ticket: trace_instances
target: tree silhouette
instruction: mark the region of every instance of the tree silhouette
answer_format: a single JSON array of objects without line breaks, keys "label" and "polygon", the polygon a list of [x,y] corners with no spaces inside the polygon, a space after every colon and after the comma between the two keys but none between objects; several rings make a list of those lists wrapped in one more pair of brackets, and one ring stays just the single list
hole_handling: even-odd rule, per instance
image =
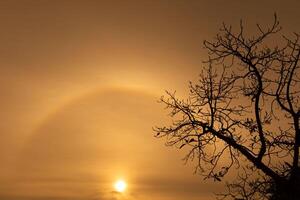
[{"label": "tree silhouette", "polygon": [[285,199],[294,200],[300,198],[300,188],[299,151],[300,139],[299,120],[300,114],[299,99],[300,89],[299,85],[300,77],[299,71],[300,67],[299,62],[300,50],[299,35],[295,34],[290,38],[280,35],[281,28],[275,14],[274,23],[266,29],[257,24],[257,33],[253,36],[246,36],[242,21],[237,31],[233,30],[231,26],[223,25],[220,31],[212,41],[204,41],[204,47],[208,50],[209,58],[203,62],[205,66],[199,76],[199,80],[195,83],[189,82],[189,96],[183,100],[177,98],[175,93],[167,92],[166,96],[161,98],[161,102],[165,104],[173,120],[171,126],[158,127],[154,128],[156,137],[166,138],[166,146],[174,146],[186,151],[185,162],[194,161],[196,165],[195,172],[199,173],[205,177],[220,181],[233,169],[237,169],[236,179],[227,184],[227,192],[217,197],[224,199],[264,199],[281,200]]}]

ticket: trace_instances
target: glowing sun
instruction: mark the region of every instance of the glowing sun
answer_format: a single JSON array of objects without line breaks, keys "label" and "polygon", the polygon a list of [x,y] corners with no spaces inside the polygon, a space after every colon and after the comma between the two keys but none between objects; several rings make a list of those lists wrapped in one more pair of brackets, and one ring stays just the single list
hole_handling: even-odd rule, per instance
[{"label": "glowing sun", "polygon": [[117,192],[124,192],[126,189],[127,185],[125,181],[123,180],[119,180],[115,182],[114,187]]}]

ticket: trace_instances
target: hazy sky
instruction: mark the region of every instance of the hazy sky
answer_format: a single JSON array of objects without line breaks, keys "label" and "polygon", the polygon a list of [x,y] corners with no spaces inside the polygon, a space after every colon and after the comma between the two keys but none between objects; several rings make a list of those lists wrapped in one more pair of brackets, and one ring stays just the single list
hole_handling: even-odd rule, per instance
[{"label": "hazy sky", "polygon": [[[259,22],[265,25],[272,22],[272,14],[276,11],[283,28],[283,33],[300,32],[300,1],[259,0],[255,1],[230,0],[184,1],[167,0],[113,1],[54,1],[0,0],[0,92],[0,199],[11,200],[116,200],[148,200],[152,199],[163,200],[209,200],[214,199],[213,193],[222,190],[222,183],[204,182],[200,176],[193,175],[192,165],[184,166],[181,160],[183,154],[174,149],[164,147],[163,142],[153,138],[152,126],[168,123],[168,119],[162,105],[156,102],[166,89],[183,91],[189,80],[195,80],[202,67],[201,61],[207,57],[202,45],[203,39],[212,39],[223,21],[229,24],[238,24],[241,17],[251,29]],[[128,183],[128,190],[122,195],[113,192],[113,182],[119,178],[124,178]]]}]

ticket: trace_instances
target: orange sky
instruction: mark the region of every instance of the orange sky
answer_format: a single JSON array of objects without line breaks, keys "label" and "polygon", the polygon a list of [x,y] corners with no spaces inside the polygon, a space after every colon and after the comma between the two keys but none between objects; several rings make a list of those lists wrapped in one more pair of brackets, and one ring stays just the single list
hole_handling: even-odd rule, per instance
[{"label": "orange sky", "polygon": [[[182,95],[189,79],[194,81],[201,70],[201,62],[207,56],[202,47],[202,41],[213,37],[223,21],[237,25],[242,17],[251,28],[258,22],[265,24],[272,21],[272,14],[276,11],[285,33],[300,31],[299,22],[300,17],[298,0],[282,1],[228,1],[151,1],[50,1],[2,0],[0,4],[0,89],[1,93],[0,104],[0,199],[11,200],[97,200],[151,200],[177,200],[194,199],[209,200],[214,199],[213,192],[222,190],[222,184],[202,181],[202,177],[194,175],[192,166],[184,166],[181,160],[183,154],[174,149],[164,147],[163,142],[153,138],[152,127],[168,121],[163,106],[156,103],[157,99],[162,95],[165,89],[177,89]],[[128,181],[128,189],[125,195],[119,195],[113,192],[113,182],[121,177]]]}]

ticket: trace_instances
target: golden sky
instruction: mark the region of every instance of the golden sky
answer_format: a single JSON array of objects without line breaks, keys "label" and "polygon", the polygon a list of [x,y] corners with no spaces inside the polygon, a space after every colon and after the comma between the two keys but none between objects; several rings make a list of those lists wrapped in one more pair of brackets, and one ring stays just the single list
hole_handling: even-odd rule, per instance
[{"label": "golden sky", "polygon": [[[193,1],[157,0],[123,1],[91,1],[1,0],[0,5],[0,93],[0,199],[13,200],[148,200],[156,199],[161,200],[214,200],[213,192],[222,190],[222,184],[202,181],[202,177],[194,175],[192,165],[184,166],[181,160],[183,154],[172,148],[166,148],[161,141],[153,138],[152,126],[168,123],[165,109],[156,102],[166,89],[177,90],[182,94],[189,80],[195,80],[201,69],[201,62],[207,56],[202,47],[202,41],[214,37],[223,21],[232,24],[238,24],[241,17],[252,28],[257,23],[267,24],[272,21],[272,14],[276,11],[285,33],[300,31],[300,0],[280,1],[203,0]],[[113,193],[113,182],[120,178],[126,179],[128,187],[125,194]]]}]

